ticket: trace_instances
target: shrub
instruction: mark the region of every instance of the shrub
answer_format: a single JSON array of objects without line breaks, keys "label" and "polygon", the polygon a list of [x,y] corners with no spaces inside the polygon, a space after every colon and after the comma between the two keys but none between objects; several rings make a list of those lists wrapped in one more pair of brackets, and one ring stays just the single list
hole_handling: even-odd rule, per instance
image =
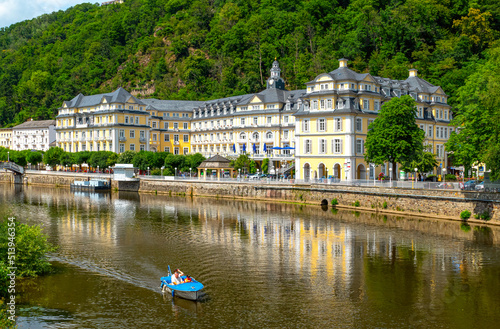
[{"label": "shrub", "polygon": [[331,200],[331,205],[333,206],[338,205],[338,201],[337,198],[335,198]]},{"label": "shrub", "polygon": [[460,213],[460,217],[462,220],[466,220],[470,218],[471,214],[471,212],[467,210],[465,210]]},{"label": "shrub", "polygon": [[387,209],[388,206],[386,201],[384,201],[382,205],[382,207],[383,209]]},{"label": "shrub", "polygon": [[360,201],[358,200],[357,199],[354,203],[355,208],[356,207],[359,207],[360,205]]},{"label": "shrub", "polygon": [[488,221],[490,219],[490,215],[488,211],[486,210],[482,213],[481,213],[480,217],[483,221],[484,220]]},{"label": "shrub", "polygon": [[445,180],[448,181],[455,181],[457,180],[455,175],[451,174],[446,174],[445,176]]}]

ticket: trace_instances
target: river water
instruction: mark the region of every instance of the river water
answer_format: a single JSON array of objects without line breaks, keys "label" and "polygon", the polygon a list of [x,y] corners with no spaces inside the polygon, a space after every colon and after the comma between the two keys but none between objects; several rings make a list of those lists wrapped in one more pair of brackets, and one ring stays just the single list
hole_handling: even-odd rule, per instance
[{"label": "river water", "polygon": [[[59,250],[52,257],[55,274],[18,282],[18,322],[20,328],[351,328],[497,328],[500,320],[500,230],[495,227],[464,225],[460,223],[413,218],[394,217],[290,204],[164,196],[132,193],[94,194],[74,192],[64,189],[0,185],[0,215],[13,214],[20,222],[40,224]],[[159,288],[159,278],[167,273],[167,265],[181,269],[204,284],[206,294],[200,302],[193,302],[162,295]]]}]

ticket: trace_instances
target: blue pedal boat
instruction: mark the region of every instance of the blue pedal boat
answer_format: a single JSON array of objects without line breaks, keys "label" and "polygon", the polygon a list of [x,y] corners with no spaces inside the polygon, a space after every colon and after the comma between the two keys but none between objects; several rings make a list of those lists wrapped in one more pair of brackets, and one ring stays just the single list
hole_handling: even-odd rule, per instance
[{"label": "blue pedal boat", "polygon": [[[192,281],[180,284],[175,285],[171,284],[171,275],[170,266],[168,266],[168,276],[161,277],[161,286],[162,292],[172,294],[173,298],[175,296],[189,300],[197,300],[203,295],[202,289],[204,288],[203,284],[197,281],[191,277]],[[187,276],[182,276],[182,279],[185,280]]]}]

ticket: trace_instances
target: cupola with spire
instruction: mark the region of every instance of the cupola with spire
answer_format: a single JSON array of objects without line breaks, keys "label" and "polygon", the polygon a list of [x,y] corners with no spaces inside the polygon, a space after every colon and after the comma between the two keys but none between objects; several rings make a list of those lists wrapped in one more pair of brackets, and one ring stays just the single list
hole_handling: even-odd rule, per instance
[{"label": "cupola with spire", "polygon": [[279,62],[278,62],[275,57],[275,60],[270,71],[271,72],[271,76],[267,79],[267,89],[279,89],[284,90],[285,88],[285,83],[283,79],[281,77],[281,70],[279,66]]}]

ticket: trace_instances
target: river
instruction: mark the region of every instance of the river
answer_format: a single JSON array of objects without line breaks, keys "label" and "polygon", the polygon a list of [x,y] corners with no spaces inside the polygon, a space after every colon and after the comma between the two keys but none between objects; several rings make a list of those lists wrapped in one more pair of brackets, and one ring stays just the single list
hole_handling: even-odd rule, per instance
[{"label": "river", "polygon": [[[22,222],[41,225],[58,250],[52,257],[55,272],[51,275],[21,281],[18,285],[18,323],[20,328],[345,328],[496,328],[500,320],[500,229],[495,227],[466,225],[460,223],[416,218],[395,217],[312,206],[205,198],[194,198],[118,192],[110,194],[82,193],[59,188],[21,187],[2,184],[0,188],[0,215],[13,215]],[[161,294],[158,279],[166,274],[167,265],[181,269],[205,285],[205,296],[200,302],[192,302]]]}]

